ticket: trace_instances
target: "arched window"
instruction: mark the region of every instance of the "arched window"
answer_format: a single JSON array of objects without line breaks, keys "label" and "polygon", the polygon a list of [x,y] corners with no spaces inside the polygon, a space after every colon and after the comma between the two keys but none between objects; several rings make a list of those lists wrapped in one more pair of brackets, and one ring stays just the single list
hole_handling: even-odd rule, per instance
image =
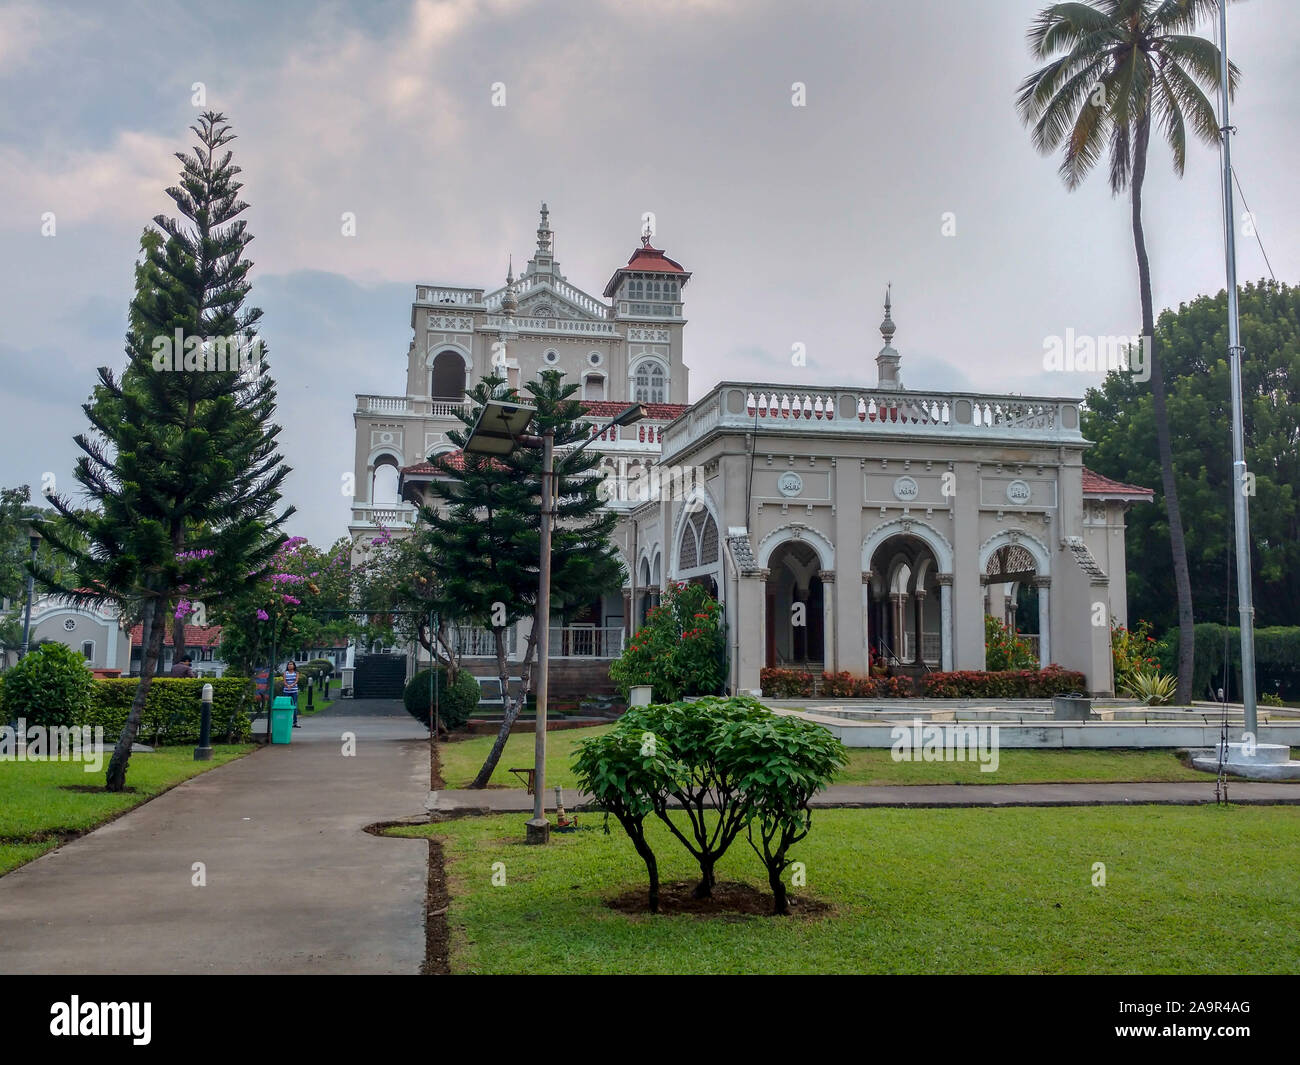
[{"label": "arched window", "polygon": [[439,353],[433,361],[431,373],[431,394],[432,398],[460,400],[464,397],[466,382],[465,366],[461,355],[454,351],[446,350]]},{"label": "arched window", "polygon": [[584,400],[591,401],[597,401],[605,399],[605,378],[599,374],[587,374],[584,380]]},{"label": "arched window", "polygon": [[651,361],[645,361],[636,371],[634,383],[634,402],[643,403],[663,403],[667,401],[667,376],[661,364]]},{"label": "arched window", "polygon": [[717,523],[706,511],[700,510],[689,517],[682,531],[678,565],[681,571],[702,567],[715,565],[719,560],[719,540]]}]

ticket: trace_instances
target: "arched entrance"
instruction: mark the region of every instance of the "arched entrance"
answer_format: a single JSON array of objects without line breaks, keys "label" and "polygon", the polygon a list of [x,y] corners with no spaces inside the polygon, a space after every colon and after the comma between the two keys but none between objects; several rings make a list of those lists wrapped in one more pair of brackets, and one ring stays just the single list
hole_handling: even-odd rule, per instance
[{"label": "arched entrance", "polygon": [[876,547],[870,558],[870,598],[867,614],[867,639],[874,662],[887,664],[896,672],[917,673],[942,667],[945,642],[948,638],[942,607],[943,591],[938,560],[933,549],[917,536],[902,533],[890,536]]},{"label": "arched entrance", "polygon": [[812,546],[800,540],[789,540],[774,548],[767,562],[769,575],[766,581],[765,626],[767,641],[765,656],[766,666],[776,668],[794,668],[819,673],[826,665],[824,613],[826,591],[820,576],[822,561]]},{"label": "arched entrance", "polygon": [[996,618],[1026,639],[1040,664],[1046,664],[1050,657],[1048,633],[1048,591],[1050,583],[1045,566],[1023,542],[1011,541],[990,548],[981,580],[985,588],[985,613]]},{"label": "arched entrance", "polygon": [[459,400],[463,398],[466,384],[466,370],[464,360],[457,351],[445,350],[438,353],[432,362],[431,373],[431,397],[436,399]]}]

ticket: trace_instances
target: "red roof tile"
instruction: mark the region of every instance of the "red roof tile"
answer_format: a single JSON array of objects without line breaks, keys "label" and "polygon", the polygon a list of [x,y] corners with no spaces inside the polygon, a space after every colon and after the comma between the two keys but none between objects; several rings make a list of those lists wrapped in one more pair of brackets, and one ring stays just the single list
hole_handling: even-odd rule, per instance
[{"label": "red roof tile", "polygon": [[[613,418],[632,404],[619,401],[585,401],[583,405],[586,413],[596,418]],[[690,409],[690,404],[646,404],[648,419],[667,421],[674,420]]]},{"label": "red roof tile", "polygon": [[[185,624],[184,629],[185,646],[207,648],[216,646],[220,640],[221,626],[212,626],[202,627]],[[140,646],[142,642],[142,625],[135,625],[130,632],[130,639],[132,647]],[[173,646],[172,627],[170,620],[166,628],[165,641],[165,646]]]},{"label": "red roof tile", "polygon": [[1137,496],[1150,498],[1154,496],[1154,490],[1117,481],[1084,467],[1082,473],[1082,490],[1085,495],[1126,496]]},{"label": "red roof tile", "polygon": [[606,298],[612,297],[624,272],[658,272],[676,274],[689,278],[689,272],[678,263],[670,258],[660,249],[655,249],[646,242],[640,247],[636,249],[626,265],[615,271],[603,293]]}]

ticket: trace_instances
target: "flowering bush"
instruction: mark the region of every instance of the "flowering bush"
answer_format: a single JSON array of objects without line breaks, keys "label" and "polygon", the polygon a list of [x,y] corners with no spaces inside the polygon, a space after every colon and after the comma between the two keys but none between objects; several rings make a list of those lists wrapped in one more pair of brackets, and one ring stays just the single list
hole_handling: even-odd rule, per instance
[{"label": "flowering bush", "polygon": [[620,658],[611,663],[610,675],[621,695],[626,699],[633,685],[651,685],[655,702],[672,702],[688,695],[711,695],[720,692],[724,679],[725,649],[721,607],[702,586],[674,581],[665,591],[661,605],[649,611],[643,625],[632,637]]},{"label": "flowering bush", "polygon": [[915,694],[913,682],[908,676],[887,677],[854,675],[847,672],[823,673],[818,681],[811,672],[789,669],[765,668],[760,671],[760,685],[764,696],[782,698],[811,698],[815,694],[821,697],[856,698],[886,698],[909,697]]},{"label": "flowering bush", "polygon": [[1085,678],[1081,672],[1067,670],[1053,664],[1042,670],[1031,669],[1000,671],[960,671],[927,673],[921,680],[922,695],[932,698],[1036,698],[1085,691]]},{"label": "flowering bush", "polygon": [[1039,665],[1029,643],[1014,630],[992,615],[985,615],[985,637],[986,669],[991,672],[1011,670],[1036,669]]},{"label": "flowering bush", "polygon": [[1160,664],[1157,655],[1157,642],[1150,634],[1150,622],[1140,621],[1131,629],[1111,624],[1111,647],[1116,690],[1131,690],[1130,682],[1135,674],[1142,672],[1157,672]]}]

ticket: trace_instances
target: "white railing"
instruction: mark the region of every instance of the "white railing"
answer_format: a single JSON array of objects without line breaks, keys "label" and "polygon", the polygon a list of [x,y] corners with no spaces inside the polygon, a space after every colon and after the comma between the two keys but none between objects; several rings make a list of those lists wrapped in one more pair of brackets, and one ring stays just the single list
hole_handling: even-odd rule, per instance
[{"label": "white railing", "polygon": [[[467,657],[495,657],[496,653],[495,635],[492,629],[470,626],[458,626],[451,629],[447,636],[447,640],[458,654]],[[505,630],[506,653],[512,657],[516,649],[516,627],[512,625]]]},{"label": "white railing", "polygon": [[435,417],[454,417],[468,408],[468,400],[461,399],[397,396],[357,395],[357,413],[366,414],[407,415]]},{"label": "white railing", "polygon": [[724,382],[664,434],[664,456],[668,458],[718,425],[733,430],[816,432],[824,428],[868,434],[918,433],[927,435],[1050,443],[1081,441],[1078,400],[1049,398],[1027,398],[972,394],[790,387]]},{"label": "white railing", "polygon": [[559,295],[580,309],[594,317],[603,319],[608,317],[609,309],[606,305],[588,295],[565,281],[556,279],[551,282],[552,289]]},{"label": "white railing", "polygon": [[608,336],[618,335],[618,331],[614,323],[605,321],[589,321],[577,319],[558,318],[509,317],[502,315],[490,314],[486,316],[485,323],[489,328],[507,329],[512,327],[517,331],[537,331],[557,333],[578,333]]},{"label": "white railing", "polygon": [[550,630],[550,658],[616,658],[623,652],[624,630],[621,626],[613,627],[601,627],[576,625],[564,627],[552,626]]},{"label": "white railing", "polygon": [[412,504],[387,505],[359,502],[353,504],[353,524],[361,525],[366,524],[391,528],[414,526],[418,509]]},{"label": "white railing", "polygon": [[452,304],[462,306],[483,305],[484,290],[480,289],[453,287],[417,285],[417,302],[437,304]]}]

